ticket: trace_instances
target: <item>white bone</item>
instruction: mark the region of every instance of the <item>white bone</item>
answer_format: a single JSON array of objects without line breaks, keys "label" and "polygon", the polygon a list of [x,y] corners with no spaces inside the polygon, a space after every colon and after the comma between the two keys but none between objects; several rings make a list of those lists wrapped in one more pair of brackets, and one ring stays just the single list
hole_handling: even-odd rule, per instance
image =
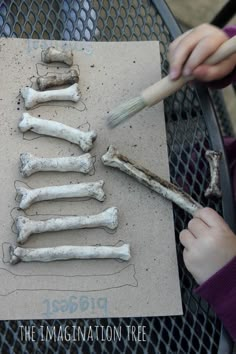
[{"label": "white bone", "polygon": [[123,172],[134,178],[139,182],[162,196],[176,204],[187,212],[193,215],[195,211],[203,207],[198,203],[186,193],[173,184],[161,178],[150,171],[138,165],[134,162],[130,160],[125,156],[119,153],[117,149],[111,145],[108,149],[107,153],[102,156],[102,161],[104,165],[112,167],[117,168]]},{"label": "white bone", "polygon": [[41,58],[44,63],[61,62],[71,66],[73,65],[73,54],[71,50],[67,51],[59,50],[54,47],[50,47],[45,50],[43,50],[41,54]]},{"label": "white bone", "polygon": [[65,198],[93,198],[103,202],[105,198],[105,194],[103,190],[104,181],[100,180],[101,181],[86,183],[82,183],[66,185],[45,187],[34,189],[29,189],[22,187],[16,189],[17,196],[19,200],[21,209],[26,209],[30,207],[35,202],[51,200]]},{"label": "white bone", "polygon": [[45,248],[25,248],[10,246],[9,250],[10,256],[10,264],[16,264],[21,261],[24,262],[49,262],[61,260],[78,259],[118,259],[126,261],[130,260],[130,248],[129,244],[124,244],[121,246],[61,246]]},{"label": "white bone", "polygon": [[81,149],[85,152],[89,151],[93,146],[94,141],[95,141],[97,136],[95,131],[91,131],[85,132],[82,131],[58,122],[34,117],[27,113],[23,113],[23,114],[18,126],[21,132],[25,132],[30,130],[38,134],[59,138],[73,143],[79,145]]},{"label": "white bone", "polygon": [[116,207],[112,207],[105,210],[100,214],[85,216],[69,216],[57,218],[52,218],[44,221],[32,220],[26,217],[21,216],[17,217],[16,221],[17,239],[17,243],[24,244],[32,234],[50,232],[69,230],[81,229],[86,228],[95,228],[104,227],[113,230],[117,228],[118,224],[118,210]]},{"label": "white bone", "polygon": [[220,166],[219,166],[222,155],[221,152],[219,152],[211,150],[207,150],[205,154],[205,156],[209,164],[210,168],[210,174],[211,178],[210,183],[208,187],[205,192],[205,196],[207,197],[211,197],[211,196],[219,198],[222,197],[222,192],[220,188]]},{"label": "white bone", "polygon": [[93,168],[93,157],[88,153],[78,156],[69,157],[49,158],[39,158],[29,153],[22,153],[20,156],[20,171],[23,177],[28,177],[37,172],[47,171],[66,172],[72,171],[73,172],[78,172],[86,174],[90,172]]},{"label": "white bone", "polygon": [[80,92],[79,87],[77,83],[76,83],[66,88],[56,90],[52,90],[44,91],[43,92],[37,91],[29,87],[25,87],[21,89],[21,94],[24,100],[26,109],[30,109],[39,104],[51,101],[67,101],[78,102],[80,98]]},{"label": "white bone", "polygon": [[58,73],[51,76],[46,76],[37,78],[37,84],[40,91],[43,91],[47,89],[48,88],[65,85],[72,85],[79,82],[79,76],[77,71],[73,69],[74,70],[71,70],[66,73]]}]

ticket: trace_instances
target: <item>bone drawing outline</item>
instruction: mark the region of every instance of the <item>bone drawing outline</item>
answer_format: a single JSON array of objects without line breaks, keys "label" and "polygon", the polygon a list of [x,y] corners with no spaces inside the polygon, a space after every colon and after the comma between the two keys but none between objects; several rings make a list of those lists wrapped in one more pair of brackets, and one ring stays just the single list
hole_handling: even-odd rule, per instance
[{"label": "bone drawing outline", "polygon": [[[17,291],[41,291],[72,292],[93,292],[125,287],[125,286],[138,287],[138,281],[136,277],[135,264],[130,264],[113,273],[101,274],[62,275],[46,274],[29,275],[25,274],[17,274],[5,268],[0,268],[0,277],[2,285],[0,288],[0,296],[7,296],[12,294]],[[61,281],[63,278],[63,288],[57,288],[58,280]],[[111,286],[109,282],[113,281],[114,277],[116,277],[115,285]],[[82,279],[86,279],[86,282],[81,282]],[[46,284],[50,279],[50,285]],[[7,279],[4,281],[4,276]]]}]

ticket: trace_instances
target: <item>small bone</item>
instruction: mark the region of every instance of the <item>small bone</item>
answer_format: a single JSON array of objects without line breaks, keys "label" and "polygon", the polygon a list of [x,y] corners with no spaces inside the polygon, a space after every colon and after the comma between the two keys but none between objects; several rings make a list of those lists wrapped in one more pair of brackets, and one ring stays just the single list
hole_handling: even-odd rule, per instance
[{"label": "small bone", "polygon": [[16,264],[20,262],[33,262],[37,261],[40,262],[49,262],[61,260],[80,259],[118,259],[126,261],[130,260],[130,248],[129,244],[124,244],[121,246],[63,246],[44,248],[24,248],[11,246],[9,247],[10,259],[10,264]]},{"label": "small bone", "polygon": [[94,141],[95,141],[97,136],[95,131],[84,132],[78,129],[73,128],[62,123],[54,121],[44,119],[36,118],[27,113],[23,113],[23,114],[18,126],[21,132],[25,132],[30,130],[38,134],[50,136],[66,140],[75,144],[79,145],[81,149],[85,152],[89,151],[93,146]]},{"label": "small bone", "polygon": [[193,215],[195,211],[203,207],[198,203],[186,193],[173,184],[161,178],[145,168],[142,167],[130,160],[125,156],[120,154],[116,148],[111,145],[108,149],[107,153],[102,156],[102,161],[104,165],[112,167],[117,168],[123,172],[134,178],[139,182],[162,196],[163,197],[171,201],[190,214]]},{"label": "small bone", "polygon": [[105,201],[105,194],[103,190],[104,180],[99,180],[101,181],[87,183],[69,184],[71,185],[53,186],[34,189],[29,189],[22,187],[16,189],[17,198],[19,199],[21,209],[26,209],[30,207],[33,203],[41,201],[45,201],[64,198],[93,198],[99,201]]},{"label": "small bone", "polygon": [[46,158],[39,158],[29,153],[22,153],[20,156],[20,171],[23,177],[28,177],[37,172],[49,171],[64,172],[68,172],[70,171],[75,172],[79,172],[85,174],[89,173],[93,168],[93,157],[88,153],[75,157]]},{"label": "small bone", "polygon": [[44,91],[45,90],[48,88],[66,85],[72,85],[79,82],[79,76],[77,71],[73,69],[64,74],[65,73],[59,73],[52,76],[48,76],[42,77],[37,78],[37,84],[39,88],[40,91]]},{"label": "small bone", "polygon": [[65,51],[59,50],[53,47],[46,48],[48,49],[42,51],[41,56],[42,61],[45,63],[59,62],[64,63],[70,66],[74,65],[73,64],[73,54],[71,50],[67,51]]},{"label": "small bone", "polygon": [[52,232],[59,231],[80,229],[87,228],[95,228],[104,227],[113,230],[117,228],[118,224],[118,210],[116,207],[112,207],[105,210],[100,214],[85,216],[70,216],[57,218],[53,218],[43,221],[30,220],[30,219],[26,217],[20,216],[16,219],[17,241],[20,244],[24,244],[32,234],[38,234],[48,232]]},{"label": "small bone", "polygon": [[206,150],[205,156],[210,166],[210,174],[211,178],[209,186],[206,190],[205,193],[205,197],[215,197],[219,198],[222,197],[222,192],[220,188],[220,168],[219,164],[222,157],[222,153],[210,150]]},{"label": "small bone", "polygon": [[25,87],[21,89],[21,94],[24,100],[26,109],[30,109],[39,104],[51,101],[67,101],[78,102],[80,98],[80,92],[79,87],[77,83],[76,83],[66,88],[56,90],[42,91],[44,92],[37,91],[29,87]]}]

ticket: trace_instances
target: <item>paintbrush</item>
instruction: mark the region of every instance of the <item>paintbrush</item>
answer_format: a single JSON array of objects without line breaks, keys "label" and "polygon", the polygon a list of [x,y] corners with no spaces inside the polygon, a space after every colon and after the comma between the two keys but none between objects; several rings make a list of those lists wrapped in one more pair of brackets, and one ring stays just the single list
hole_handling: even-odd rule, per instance
[{"label": "paintbrush", "polygon": [[[140,111],[146,107],[150,107],[158,103],[167,97],[171,95],[177,91],[181,88],[188,82],[194,80],[194,76],[184,77],[182,76],[178,79],[174,81],[170,79],[169,75],[153,85],[147,88],[141,92],[140,96],[133,98],[117,107],[116,109],[112,110],[107,118],[107,124],[109,128],[113,128],[125,120],[133,116]],[[215,53],[208,58],[205,62],[205,64],[213,65],[218,63],[225,59],[236,52],[236,35],[230,39],[222,44]]]}]

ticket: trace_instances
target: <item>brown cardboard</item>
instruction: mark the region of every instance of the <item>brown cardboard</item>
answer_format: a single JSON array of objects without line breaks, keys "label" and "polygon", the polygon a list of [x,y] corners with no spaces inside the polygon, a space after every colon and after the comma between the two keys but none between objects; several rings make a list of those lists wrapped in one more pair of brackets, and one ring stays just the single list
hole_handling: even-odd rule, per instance
[{"label": "brown cardboard", "polygon": [[[1,193],[0,206],[1,242],[2,246],[0,270],[1,287],[0,306],[0,319],[81,318],[180,315],[182,310],[175,245],[172,204],[119,171],[102,166],[100,158],[111,143],[132,159],[163,177],[169,178],[169,174],[164,115],[162,103],[150,109],[145,110],[115,129],[108,130],[105,123],[106,113],[123,101],[138,95],[141,90],[160,79],[160,60],[158,42],[100,43],[78,42],[58,42],[31,40],[2,39],[0,41],[0,177]],[[84,230],[34,235],[23,247],[41,247],[61,245],[115,245],[123,242],[130,243],[132,256],[130,262],[121,262],[114,260],[75,260],[43,264],[39,263],[20,263],[14,266],[4,262],[7,258],[8,244],[16,244],[16,235],[11,231],[12,217],[23,213],[15,209],[19,205],[15,200],[15,186],[22,181],[35,188],[40,186],[57,185],[105,179],[106,200],[102,203],[94,200],[81,201],[75,200],[42,202],[33,205],[25,212],[33,218],[40,219],[56,215],[81,215],[98,213],[111,206],[119,207],[119,228],[113,235],[101,229]],[[67,156],[83,154],[79,147],[62,140],[46,137],[27,141],[17,127],[20,117],[25,110],[23,100],[19,95],[19,90],[26,85],[31,85],[38,73],[42,75],[48,72],[61,72],[69,70],[64,66],[58,65],[44,66],[40,64],[41,50],[51,45],[58,47],[72,48],[74,55],[74,63],[79,65],[80,74],[81,102],[77,104],[67,103],[51,103],[29,111],[33,116],[60,121],[74,127],[91,128],[97,131],[98,136],[95,146],[91,152],[96,158],[96,170],[94,176],[88,176],[77,173],[39,173],[24,179],[19,172],[19,153],[29,152],[41,157]],[[39,137],[32,133],[26,133],[25,138]]]}]

